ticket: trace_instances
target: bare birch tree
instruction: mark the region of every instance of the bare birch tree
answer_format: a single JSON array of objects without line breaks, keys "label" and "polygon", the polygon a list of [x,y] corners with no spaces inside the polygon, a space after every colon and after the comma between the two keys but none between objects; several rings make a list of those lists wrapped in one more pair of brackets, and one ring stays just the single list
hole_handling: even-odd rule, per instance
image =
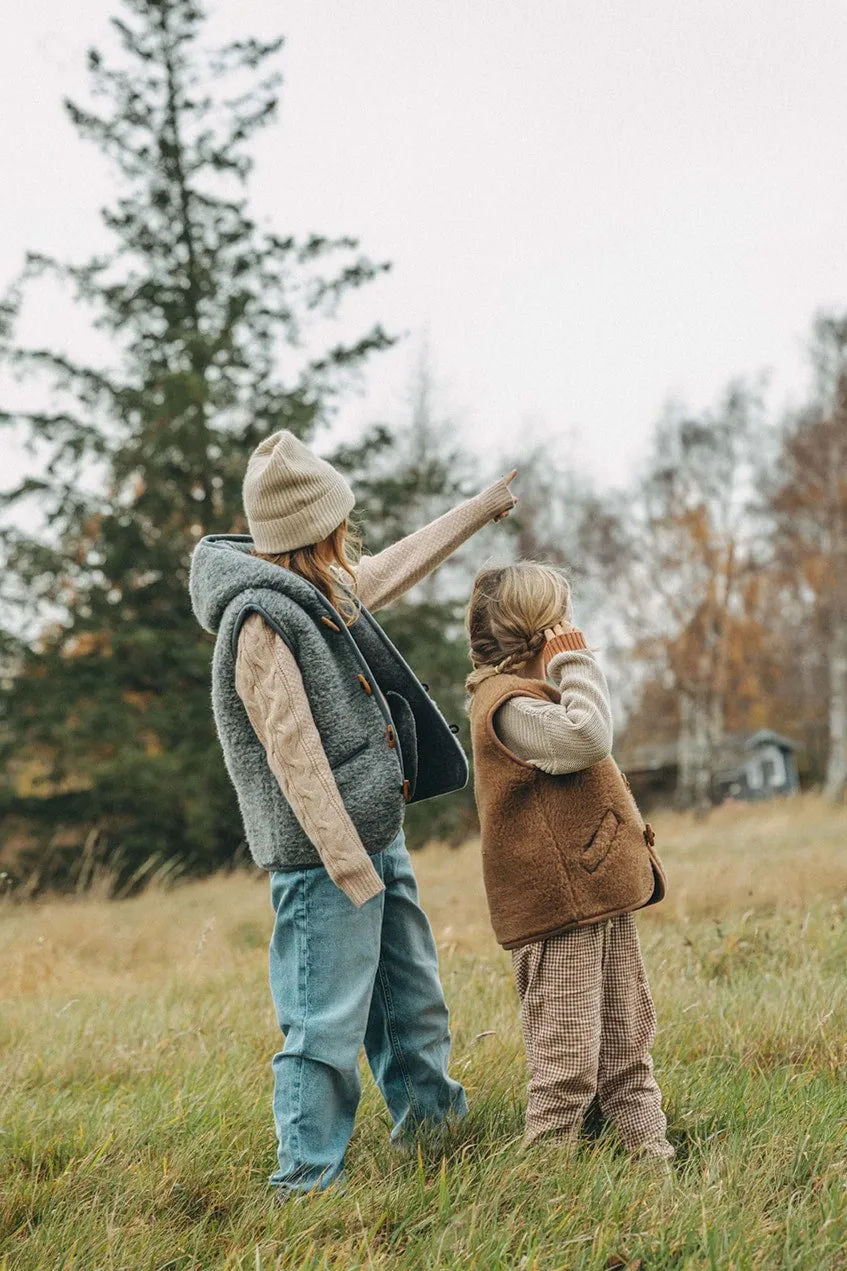
[{"label": "bare birch tree", "polygon": [[843,801],[847,784],[847,316],[821,315],[815,323],[812,352],[815,374],[815,401],[786,427],[771,503],[777,518],[779,559],[789,574],[795,596],[808,604],[807,636],[813,640],[818,632],[825,651],[827,687],[825,709],[828,722],[828,747],[824,788],[830,801]]},{"label": "bare birch tree", "polygon": [[731,385],[715,410],[695,417],[671,407],[657,429],[648,468],[620,513],[627,543],[618,579],[619,595],[630,620],[636,658],[646,665],[650,676],[663,682],[675,700],[678,749],[677,803],[705,810],[713,801],[716,770],[726,729],[727,705],[733,679],[733,645],[743,621],[747,582],[756,562],[753,504],[758,447],[761,438],[759,394],[742,384]]}]

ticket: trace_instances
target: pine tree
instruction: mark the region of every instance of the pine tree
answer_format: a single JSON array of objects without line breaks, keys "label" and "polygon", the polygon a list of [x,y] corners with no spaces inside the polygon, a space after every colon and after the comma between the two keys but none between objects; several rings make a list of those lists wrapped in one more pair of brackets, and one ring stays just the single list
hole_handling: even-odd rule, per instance
[{"label": "pine tree", "polygon": [[[232,859],[242,837],[237,812],[214,735],[208,693],[210,641],[199,632],[187,602],[187,573],[192,548],[203,533],[240,530],[240,484],[247,455],[262,437],[282,426],[308,437],[362,359],[391,342],[378,326],[357,341],[314,353],[314,332],[348,292],[371,281],[385,268],[360,256],[355,240],[314,236],[304,241],[260,230],[248,211],[245,188],[251,173],[250,139],[275,119],[280,78],[275,68],[282,41],[244,40],[209,53],[203,43],[206,14],[199,0],[122,0],[122,16],[112,19],[119,46],[112,61],[88,54],[94,109],[66,103],[76,131],[107,155],[123,183],[121,197],[102,214],[112,247],[101,256],[77,266],[34,255],[0,310],[0,358],[47,389],[49,409],[0,412],[0,419],[32,440],[44,468],[4,495],[2,603],[8,617],[4,634],[2,843],[53,883],[106,862],[123,888],[158,868],[204,869]],[[114,344],[114,366],[84,366],[58,350],[16,347],[15,320],[34,278],[63,284]],[[22,533],[18,508],[35,501],[44,532]]]}]

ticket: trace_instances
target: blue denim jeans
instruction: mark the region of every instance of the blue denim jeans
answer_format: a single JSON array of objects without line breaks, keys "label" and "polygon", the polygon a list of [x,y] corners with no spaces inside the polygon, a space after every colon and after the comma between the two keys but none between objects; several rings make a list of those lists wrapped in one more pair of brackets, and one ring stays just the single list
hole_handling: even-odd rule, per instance
[{"label": "blue denim jeans", "polygon": [[321,868],[271,874],[271,896],[276,918],[270,949],[270,984],[280,1028],[285,1035],[285,1046],[274,1058],[274,1112],[278,1141],[278,1168],[269,1181],[280,1189],[297,1192],[327,1187],[340,1176],[360,1096],[359,1057],[362,1045],[393,1122],[392,1139],[412,1138],[420,1128],[463,1116],[467,1109],[464,1091],[446,1072],[450,1049],[448,1014],[439,977],[436,948],[429,923],[419,904],[416,880],[402,834],[373,861],[385,884],[385,891],[357,909]]}]

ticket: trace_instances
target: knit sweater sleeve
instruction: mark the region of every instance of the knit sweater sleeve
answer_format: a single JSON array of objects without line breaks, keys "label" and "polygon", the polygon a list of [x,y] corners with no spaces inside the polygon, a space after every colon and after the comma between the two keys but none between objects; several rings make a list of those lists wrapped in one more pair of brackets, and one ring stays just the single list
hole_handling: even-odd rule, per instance
[{"label": "knit sweater sleeve", "polygon": [[587,647],[581,632],[572,630],[548,643],[545,649],[545,661],[548,680],[559,689],[561,696],[559,704],[522,696],[508,699],[495,715],[494,726],[499,738],[510,751],[531,765],[552,775],[560,775],[584,770],[603,760],[611,753],[613,734],[611,707],[606,679],[594,655]]},{"label": "knit sweater sleeve", "polygon": [[363,605],[373,612],[390,604],[426,577],[445,561],[466,541],[489,522],[511,510],[517,503],[505,481],[499,481],[473,498],[468,500],[419,530],[371,557],[363,557],[357,568],[357,590]]},{"label": "knit sweater sleeve", "polygon": [[236,686],[252,725],[265,750],[270,767],[302,827],[314,845],[333,882],[342,889],[354,904],[360,906],[383,890],[383,884],[356,831],[337,786],[314,721],[300,671],[288,647],[257,613],[247,618],[240,632],[236,665]]}]

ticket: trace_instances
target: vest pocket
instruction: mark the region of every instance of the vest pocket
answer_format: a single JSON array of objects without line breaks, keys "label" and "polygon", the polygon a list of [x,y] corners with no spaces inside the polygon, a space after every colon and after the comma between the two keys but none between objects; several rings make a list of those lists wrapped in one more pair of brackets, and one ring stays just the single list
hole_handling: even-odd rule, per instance
[{"label": "vest pocket", "polygon": [[610,808],[604,815],[597,829],[592,837],[581,849],[581,864],[588,873],[594,873],[608,855],[621,823],[620,817]]},{"label": "vest pocket", "polygon": [[339,758],[333,760],[330,765],[332,771],[335,772],[358,756],[369,747],[370,742],[366,739],[354,745],[356,746],[345,753]]}]

